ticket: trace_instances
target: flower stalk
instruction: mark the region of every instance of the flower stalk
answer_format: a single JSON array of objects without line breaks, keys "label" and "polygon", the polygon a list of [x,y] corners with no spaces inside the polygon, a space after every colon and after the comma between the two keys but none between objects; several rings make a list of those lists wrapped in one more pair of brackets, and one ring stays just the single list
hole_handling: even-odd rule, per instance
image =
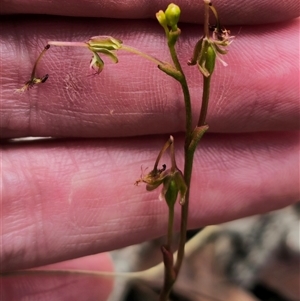
[{"label": "flower stalk", "polygon": [[[170,275],[169,279],[165,279],[163,288],[161,292],[160,299],[166,301],[175,281],[171,276],[175,273],[175,280],[180,270],[184,256],[188,218],[190,187],[195,150],[204,133],[209,129],[206,123],[206,119],[209,101],[211,77],[214,71],[217,54],[227,54],[226,46],[230,44],[229,32],[221,28],[217,12],[209,0],[204,0],[205,9],[204,12],[204,36],[196,43],[192,59],[188,63],[188,65],[196,65],[203,76],[203,86],[202,103],[196,128],[192,132],[192,115],[190,94],[184,73],[181,66],[176,53],[175,45],[180,34],[180,30],[176,24],[169,19],[179,22],[180,10],[175,8],[174,4],[169,5],[165,12],[159,11],[156,16],[165,31],[169,49],[175,69],[177,70],[178,74],[175,74],[162,69],[166,73],[178,80],[181,85],[184,96],[186,112],[186,130],[185,145],[184,181],[186,186],[185,201],[181,209],[181,215],[180,238],[177,257],[174,267],[170,268],[169,265],[165,264],[165,276]],[[211,39],[209,29],[209,11],[212,10],[217,22]]]}]

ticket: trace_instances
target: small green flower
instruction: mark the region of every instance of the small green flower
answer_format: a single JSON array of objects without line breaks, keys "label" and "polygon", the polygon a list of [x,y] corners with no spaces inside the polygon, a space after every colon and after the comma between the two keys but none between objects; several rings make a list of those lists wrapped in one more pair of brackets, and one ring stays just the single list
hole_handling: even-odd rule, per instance
[{"label": "small green flower", "polygon": [[[136,186],[141,182],[147,183],[146,188],[148,191],[152,191],[161,185],[163,185],[163,187],[159,197],[162,201],[163,198],[167,203],[169,207],[174,205],[176,201],[179,192],[180,198],[179,204],[183,205],[185,201],[185,197],[187,190],[187,186],[184,179],[182,172],[178,168],[176,164],[175,158],[174,147],[174,139],[171,135],[170,138],[163,147],[158,156],[154,166],[153,170],[146,175],[142,175],[135,183]],[[172,164],[171,168],[166,170],[166,165],[164,164],[160,170],[157,166],[162,154],[171,146],[171,160]]]},{"label": "small green flower", "polygon": [[228,64],[222,60],[219,55],[220,54],[222,55],[227,54],[228,50],[225,47],[231,44],[233,37],[229,36],[227,30],[225,35],[224,33],[224,39],[220,40],[216,39],[216,34],[213,34],[212,38],[202,38],[196,43],[193,54],[192,58],[188,61],[188,65],[197,65],[201,73],[206,77],[210,76],[213,73],[215,65],[215,60],[218,59],[225,67]]},{"label": "small green flower", "polygon": [[[226,62],[225,62],[220,58],[219,54],[224,55],[229,51],[225,48],[232,43],[233,36],[230,36],[230,31],[226,30],[220,23],[217,11],[212,4],[210,0],[203,0],[208,7],[213,13],[215,17],[216,21],[216,25],[210,25],[210,27],[208,23],[204,26],[208,30],[204,30],[205,36],[200,39],[196,44],[194,49],[193,56],[188,63],[188,65],[196,65],[200,71],[205,77],[209,77],[213,73],[216,59],[218,59],[225,66],[227,66]],[[208,28],[212,31],[212,35],[210,36]]]},{"label": "small green flower", "polygon": [[154,168],[151,172],[146,175],[141,177],[137,182],[136,180],[136,186],[141,182],[147,183],[146,187],[147,191],[151,191],[157,188],[161,185],[163,186],[162,190],[159,196],[159,200],[166,200],[168,206],[172,205],[176,200],[179,192],[180,198],[179,204],[183,205],[185,201],[185,197],[187,189],[182,172],[176,167],[166,170],[165,171],[164,167],[161,169],[156,169]]},{"label": "small green flower", "polygon": [[90,68],[94,68],[98,69],[97,72],[98,74],[103,70],[104,66],[104,61],[100,58],[99,53],[107,55],[114,63],[118,63],[118,59],[114,52],[114,51],[119,50],[122,46],[122,41],[109,36],[95,36],[90,39],[87,43],[89,50],[91,50],[93,54],[92,60],[91,60],[90,64]]},{"label": "small green flower", "polygon": [[215,64],[216,55],[216,51],[212,42],[206,38],[201,38],[197,43],[194,49],[193,57],[192,57],[190,61],[188,61],[188,65],[197,65],[200,71],[205,77],[209,77],[213,73]]}]

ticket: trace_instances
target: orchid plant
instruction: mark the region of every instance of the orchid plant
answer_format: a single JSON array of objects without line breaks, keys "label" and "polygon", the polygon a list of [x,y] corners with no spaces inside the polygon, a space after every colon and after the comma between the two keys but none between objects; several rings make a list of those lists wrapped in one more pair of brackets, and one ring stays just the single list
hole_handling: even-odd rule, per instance
[{"label": "orchid plant", "polygon": [[[204,0],[205,11],[204,16],[204,34],[199,39],[195,46],[190,60],[186,63],[190,66],[196,66],[203,77],[203,86],[202,103],[196,127],[193,127],[191,98],[187,81],[176,51],[176,44],[181,32],[178,24],[181,12],[179,7],[173,3],[169,5],[165,11],[160,10],[155,16],[164,31],[172,63],[164,62],[137,49],[125,44],[119,39],[109,36],[99,36],[91,37],[87,42],[75,42],[49,41],[35,62],[30,78],[18,92],[23,92],[35,86],[46,82],[48,74],[41,77],[37,76],[37,65],[51,46],[74,47],[84,47],[93,54],[89,66],[95,74],[100,74],[104,68],[103,56],[109,57],[114,63],[118,63],[117,51],[126,51],[139,55],[152,62],[162,71],[180,83],[184,97],[185,111],[185,122],[184,167],[182,172],[176,164],[174,139],[171,135],[160,151],[151,171],[138,179],[135,184],[145,183],[147,190],[151,191],[162,185],[160,199],[165,200],[169,210],[169,214],[166,244],[161,247],[163,258],[165,275],[159,301],[167,301],[173,285],[179,273],[184,256],[188,218],[190,187],[194,155],[197,145],[208,128],[206,121],[209,101],[211,78],[215,67],[216,57],[225,65],[227,64],[219,57],[227,53],[227,46],[233,41],[229,31],[222,26],[216,9],[209,0]],[[172,246],[174,213],[175,204],[178,198],[181,209],[181,215],[180,238],[178,248],[177,257],[174,263]],[[159,165],[162,155],[169,150],[170,155],[170,166],[168,169],[165,164]],[[214,18],[214,26],[209,22],[210,16]]]}]

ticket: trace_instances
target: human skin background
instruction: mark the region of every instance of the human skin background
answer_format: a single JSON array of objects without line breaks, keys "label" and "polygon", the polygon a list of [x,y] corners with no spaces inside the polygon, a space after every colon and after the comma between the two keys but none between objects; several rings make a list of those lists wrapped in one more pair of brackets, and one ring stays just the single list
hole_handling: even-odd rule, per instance
[{"label": "human skin background", "polygon": [[[132,184],[140,176],[141,168],[152,167],[158,152],[170,134],[175,134],[175,143],[178,166],[183,167],[183,152],[184,107],[179,85],[157,69],[155,65],[131,54],[119,52],[119,63],[115,65],[107,60],[104,71],[98,76],[92,76],[88,68],[91,54],[81,49],[51,47],[38,68],[38,75],[49,73],[49,81],[22,94],[14,93],[29,78],[35,59],[49,40],[85,41],[93,35],[111,35],[160,59],[170,61],[162,29],[155,20],[132,20],[148,17],[160,9],[165,9],[169,2],[159,0],[149,7],[146,2],[123,1],[116,14],[110,1],[100,1],[98,10],[89,2],[68,1],[61,7],[58,2],[44,3],[10,1],[1,3],[1,13],[41,13],[95,16],[95,12],[106,19],[73,18],[52,16],[1,16],[1,75],[1,157],[2,164],[1,207],[1,270],[7,271],[38,266],[106,251],[160,236],[166,232],[167,218],[166,204],[158,201],[159,189],[149,193],[142,184],[137,187]],[[236,38],[224,60],[228,63],[227,68],[218,63],[212,81],[212,91],[208,119],[210,130],[201,142],[195,155],[194,169],[191,189],[190,228],[221,222],[282,207],[299,201],[299,19],[294,19],[299,11],[299,1],[254,1],[243,5],[241,1],[220,1],[216,4],[224,24],[231,24],[230,29]],[[193,46],[203,31],[200,25],[187,23],[201,22],[201,6],[193,11],[193,2],[185,1],[182,7],[184,24],[180,25],[183,32],[177,49],[190,85],[195,120],[199,111],[202,87],[201,76],[195,68],[185,66],[185,62],[191,57]],[[24,142],[13,142],[6,139],[27,136],[44,136],[63,137],[59,140]],[[179,208],[177,208],[177,227],[179,220]],[[170,164],[166,156],[162,163]],[[113,15],[122,19],[110,19]]]}]

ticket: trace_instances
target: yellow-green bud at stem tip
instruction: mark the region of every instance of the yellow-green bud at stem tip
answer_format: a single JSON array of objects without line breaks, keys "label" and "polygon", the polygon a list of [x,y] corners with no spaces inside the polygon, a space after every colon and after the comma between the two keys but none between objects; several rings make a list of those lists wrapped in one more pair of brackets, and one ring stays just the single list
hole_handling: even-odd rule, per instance
[{"label": "yellow-green bud at stem tip", "polygon": [[177,27],[177,24],[179,21],[181,11],[179,7],[179,6],[175,5],[177,4],[172,3],[170,4],[169,4],[165,12],[165,14],[168,26],[170,26],[173,30],[173,27]]},{"label": "yellow-green bud at stem tip", "polygon": [[156,17],[161,26],[163,26],[165,29],[167,26],[167,22],[165,14],[161,9],[160,11],[156,13]]}]

